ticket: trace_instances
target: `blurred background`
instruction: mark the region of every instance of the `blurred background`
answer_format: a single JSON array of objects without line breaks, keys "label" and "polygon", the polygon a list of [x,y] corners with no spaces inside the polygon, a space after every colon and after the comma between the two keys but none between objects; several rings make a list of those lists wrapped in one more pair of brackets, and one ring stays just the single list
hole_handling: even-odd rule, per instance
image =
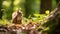
[{"label": "blurred background", "polygon": [[14,12],[17,8],[21,8],[24,15],[24,17],[28,17],[30,15],[35,14],[33,13],[40,14],[45,14],[46,9],[47,10],[51,11],[56,7],[60,0],[0,0],[0,19],[5,18],[9,20],[13,17],[10,16],[12,16],[12,12]]}]

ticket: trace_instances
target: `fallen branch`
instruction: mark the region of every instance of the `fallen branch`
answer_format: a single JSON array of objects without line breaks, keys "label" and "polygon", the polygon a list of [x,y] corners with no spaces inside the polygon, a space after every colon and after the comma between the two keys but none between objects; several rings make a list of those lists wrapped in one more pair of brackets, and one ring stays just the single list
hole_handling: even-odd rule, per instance
[{"label": "fallen branch", "polygon": [[56,8],[52,11],[51,12],[49,15],[50,16],[48,16],[41,22],[41,26],[42,25],[48,22],[48,21],[55,20],[59,18],[60,18],[60,3],[59,3]]}]

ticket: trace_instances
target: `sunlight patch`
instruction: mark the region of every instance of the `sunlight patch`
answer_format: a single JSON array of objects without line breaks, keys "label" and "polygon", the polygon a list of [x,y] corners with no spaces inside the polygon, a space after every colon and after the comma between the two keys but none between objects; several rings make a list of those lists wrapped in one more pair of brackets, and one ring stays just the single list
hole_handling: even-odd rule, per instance
[{"label": "sunlight patch", "polygon": [[11,3],[12,2],[7,1],[3,1],[3,5],[7,7],[9,7]]}]

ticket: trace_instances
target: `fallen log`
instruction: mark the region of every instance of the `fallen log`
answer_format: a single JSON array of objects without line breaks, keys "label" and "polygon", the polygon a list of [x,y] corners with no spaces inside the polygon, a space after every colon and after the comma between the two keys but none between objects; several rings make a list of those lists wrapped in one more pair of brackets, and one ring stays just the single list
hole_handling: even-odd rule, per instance
[{"label": "fallen log", "polygon": [[[55,34],[56,32],[57,29],[58,31],[57,27],[58,29],[60,25],[60,1],[59,3],[55,9],[42,21],[40,26],[46,27],[50,27],[51,32],[50,30],[49,33],[51,34],[51,33]],[[60,29],[59,29],[59,30],[60,30]]]},{"label": "fallen log", "polygon": [[[48,21],[55,20],[56,20],[60,18],[60,1],[56,8],[52,11],[51,12],[41,23],[41,25],[42,25],[48,22]],[[58,20],[58,21],[59,21],[60,20]]]}]

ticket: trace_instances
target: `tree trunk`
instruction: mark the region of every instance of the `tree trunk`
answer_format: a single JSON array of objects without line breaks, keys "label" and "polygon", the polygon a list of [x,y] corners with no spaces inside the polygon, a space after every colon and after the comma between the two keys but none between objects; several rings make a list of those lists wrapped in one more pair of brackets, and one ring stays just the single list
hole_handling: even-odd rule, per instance
[{"label": "tree trunk", "polygon": [[3,11],[1,11],[2,7],[2,4],[3,0],[0,0],[0,19],[2,19],[3,13]]},{"label": "tree trunk", "polygon": [[32,3],[34,3],[35,0],[26,0],[25,5],[25,9],[26,13],[25,11],[25,17],[29,17],[28,16],[33,14]]},{"label": "tree trunk", "polygon": [[46,10],[50,10],[51,12],[51,8],[52,0],[41,0],[41,8],[40,13],[43,14],[44,14]]}]

